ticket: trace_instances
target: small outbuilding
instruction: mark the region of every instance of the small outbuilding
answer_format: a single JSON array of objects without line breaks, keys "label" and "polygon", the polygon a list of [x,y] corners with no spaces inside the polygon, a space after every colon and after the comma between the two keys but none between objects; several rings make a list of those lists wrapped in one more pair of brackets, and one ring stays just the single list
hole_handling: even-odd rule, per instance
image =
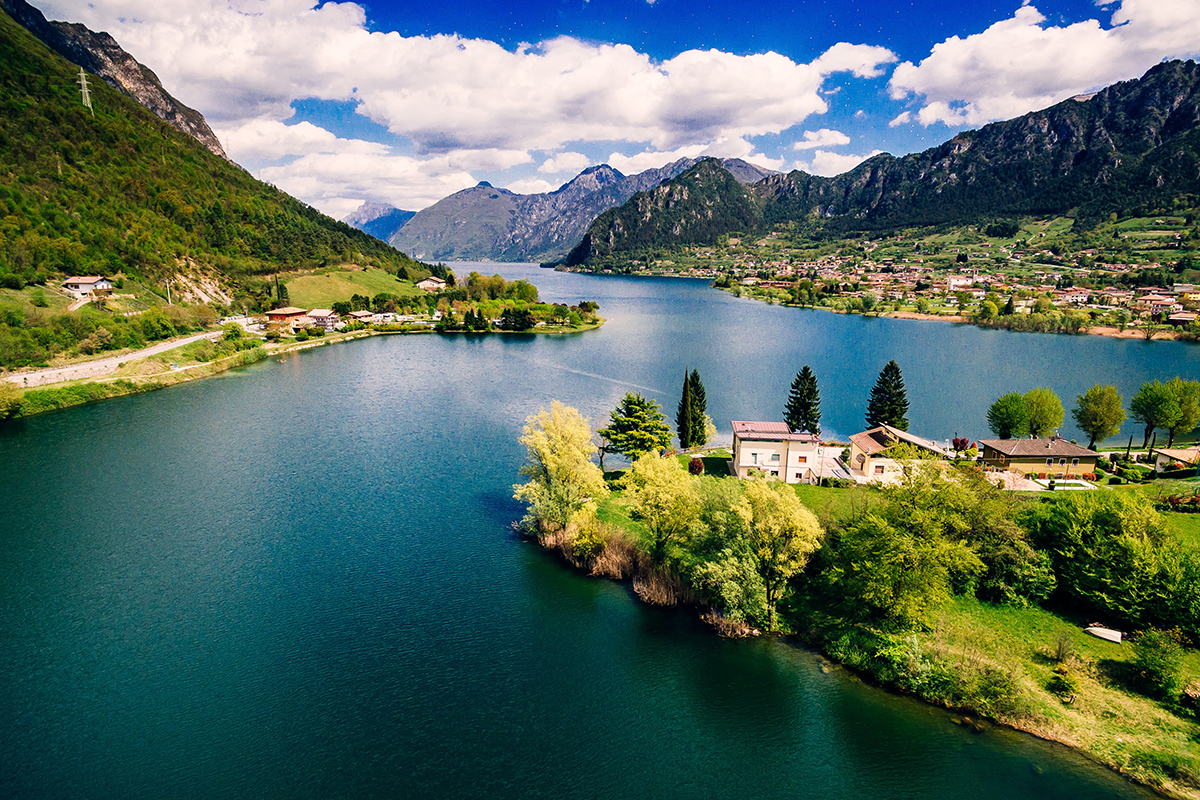
[{"label": "small outbuilding", "polygon": [[448,285],[445,280],[435,276],[430,276],[420,281],[415,284],[416,288],[431,292],[435,292],[443,290]]}]

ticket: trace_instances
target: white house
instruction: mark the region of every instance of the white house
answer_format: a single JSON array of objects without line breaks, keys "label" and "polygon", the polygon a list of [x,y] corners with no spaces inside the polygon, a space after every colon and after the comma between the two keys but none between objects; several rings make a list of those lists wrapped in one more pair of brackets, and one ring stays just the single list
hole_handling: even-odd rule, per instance
[{"label": "white house", "polygon": [[819,437],[809,433],[792,433],[784,422],[744,421],[732,421],[734,440],[733,449],[733,464],[736,476],[745,479],[754,472],[781,479],[788,483],[814,483],[817,477],[813,470],[818,462]]},{"label": "white house", "polygon": [[327,331],[333,330],[340,320],[340,316],[331,310],[318,308],[307,311],[307,317],[312,320],[313,324],[317,325],[323,328]]},{"label": "white house", "polygon": [[73,295],[82,299],[99,292],[109,292],[113,288],[110,279],[98,276],[89,276],[85,277],[71,276],[64,283],[64,289]]},{"label": "white house", "polygon": [[432,292],[440,291],[446,287],[447,283],[446,281],[435,276],[430,276],[420,281],[415,284],[416,288]]}]

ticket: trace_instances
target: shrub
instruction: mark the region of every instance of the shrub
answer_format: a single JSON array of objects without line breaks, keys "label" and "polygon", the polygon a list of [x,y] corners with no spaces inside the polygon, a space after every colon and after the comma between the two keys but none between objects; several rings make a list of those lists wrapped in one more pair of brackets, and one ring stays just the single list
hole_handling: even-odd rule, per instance
[{"label": "shrub", "polygon": [[1109,480],[1109,485],[1122,485],[1124,482],[1122,478],[1116,476],[1112,476]]},{"label": "shrub", "polygon": [[1081,688],[1078,678],[1063,664],[1055,668],[1054,673],[1047,685],[1047,689],[1065,702],[1071,702],[1078,694]]},{"label": "shrub", "polygon": [[1075,648],[1075,642],[1071,634],[1065,631],[1061,631],[1056,638],[1052,650],[1052,658],[1060,664],[1064,663],[1074,654]]},{"label": "shrub", "polygon": [[704,468],[703,461],[698,457],[692,457],[688,466],[689,473],[693,475],[700,475],[704,473]]},{"label": "shrub", "polygon": [[297,332],[295,337],[297,342],[303,342],[309,340],[309,335],[306,329],[302,329]]},{"label": "shrub", "polygon": [[1151,629],[1140,636],[1134,644],[1134,654],[1132,678],[1136,688],[1155,700],[1175,701],[1182,690],[1182,652],[1180,646],[1166,632]]}]

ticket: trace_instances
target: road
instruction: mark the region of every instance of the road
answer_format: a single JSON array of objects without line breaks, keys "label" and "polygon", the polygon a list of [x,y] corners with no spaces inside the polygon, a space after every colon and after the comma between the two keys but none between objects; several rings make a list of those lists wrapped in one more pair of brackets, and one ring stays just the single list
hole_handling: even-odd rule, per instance
[{"label": "road", "polygon": [[222,335],[222,331],[213,331],[159,343],[138,351],[62,367],[49,368],[30,372],[21,372],[3,376],[4,380],[14,383],[24,388],[28,388],[72,380],[101,377],[115,372],[121,364],[181,347],[201,339],[213,340]]}]

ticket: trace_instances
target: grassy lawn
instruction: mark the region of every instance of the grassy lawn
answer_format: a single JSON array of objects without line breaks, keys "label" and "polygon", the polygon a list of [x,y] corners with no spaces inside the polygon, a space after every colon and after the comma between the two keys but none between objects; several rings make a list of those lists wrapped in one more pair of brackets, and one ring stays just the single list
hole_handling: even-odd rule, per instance
[{"label": "grassy lawn", "polygon": [[303,308],[328,307],[339,301],[349,301],[355,293],[369,297],[384,293],[403,297],[423,295],[422,291],[418,289],[409,281],[400,281],[393,275],[377,268],[368,268],[364,270],[335,269],[319,274],[299,276],[286,282],[289,302]]},{"label": "grassy lawn", "polygon": [[[1200,776],[1200,727],[1194,721],[1175,715],[1156,702],[1121,688],[1123,666],[1133,658],[1132,645],[1110,643],[1084,634],[1078,626],[1042,609],[991,605],[959,596],[947,605],[934,631],[920,635],[926,644],[962,661],[983,661],[1013,675],[1033,702],[1029,721],[1019,726],[1074,746],[1149,783],[1185,791],[1190,796],[1197,796],[1193,786],[1180,786],[1176,778],[1189,775],[1192,783]],[[1080,692],[1072,703],[1064,703],[1047,689],[1057,663],[1050,657],[1060,634],[1070,637],[1073,653],[1066,663],[1080,681]],[[1188,682],[1200,678],[1200,653],[1191,649],[1185,653],[1184,672]]]},{"label": "grassy lawn", "polygon": [[28,286],[20,290],[4,289],[0,287],[0,303],[11,306],[16,306],[28,312],[35,308],[34,299],[39,297],[41,302],[45,302],[45,311],[62,311],[74,300],[56,291],[42,287]]}]

